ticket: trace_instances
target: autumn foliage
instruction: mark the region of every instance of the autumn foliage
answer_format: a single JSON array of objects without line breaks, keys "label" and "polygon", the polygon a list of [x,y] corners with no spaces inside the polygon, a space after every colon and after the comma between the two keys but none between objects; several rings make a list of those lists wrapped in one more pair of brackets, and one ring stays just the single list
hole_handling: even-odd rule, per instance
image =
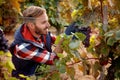
[{"label": "autumn foliage", "polygon": [[24,1],[22,0],[0,0],[0,8],[1,6],[0,11],[0,26],[4,31],[6,33],[10,32],[15,28],[16,24],[18,21],[18,12],[19,14],[21,10],[20,7],[20,2]]},{"label": "autumn foliage", "polygon": [[[65,79],[77,80],[82,80],[82,78],[87,79],[86,78],[86,76],[92,77],[91,80],[109,80],[120,79],[120,50],[120,0],[48,0],[39,0],[33,1],[35,0],[24,0],[24,4],[23,2],[22,4],[23,0],[1,0],[0,5],[0,12],[1,10],[0,17],[0,25],[3,29],[5,32],[10,31],[15,27],[16,22],[19,15],[17,14],[21,12],[21,10],[22,10],[28,6],[33,5],[41,6],[42,7],[46,8],[48,15],[49,16],[51,25],[55,27],[58,31],[66,26],[67,26],[73,22],[76,22],[78,27],[82,28],[83,27],[88,27],[88,25],[91,29],[90,44],[90,46],[86,48],[82,42],[85,38],[85,35],[81,33],[73,33],[69,36],[64,34],[64,33],[57,36],[56,44],[62,38],[64,38],[64,41],[61,46],[62,47],[64,51],[63,55],[58,53],[58,55],[60,58],[60,60],[55,61],[55,70],[51,72],[47,70],[51,67],[50,66],[44,67],[44,65],[40,67],[39,71],[43,71],[42,75],[37,75],[37,78],[40,79],[55,80],[59,80],[61,79],[61,75],[65,74],[66,78]],[[83,74],[79,76],[82,77],[79,79],[76,76],[79,72]],[[76,40],[72,40],[73,36],[75,36],[79,39]],[[20,3],[21,3],[22,6],[20,9]]]}]

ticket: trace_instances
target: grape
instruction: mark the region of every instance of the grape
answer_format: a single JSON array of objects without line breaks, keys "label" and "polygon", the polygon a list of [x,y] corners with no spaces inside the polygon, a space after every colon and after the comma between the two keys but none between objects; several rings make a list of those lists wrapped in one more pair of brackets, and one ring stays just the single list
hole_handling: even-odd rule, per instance
[{"label": "grape", "polygon": [[0,28],[0,52],[1,50],[5,52],[8,51],[8,42],[7,44],[8,41],[5,37],[3,32]]},{"label": "grape", "polygon": [[[86,38],[83,42],[83,45],[84,43],[85,47],[89,47],[90,46],[90,42],[88,41],[90,41],[90,37],[91,29],[90,27],[79,27],[76,23],[76,22],[72,23],[71,25],[67,26],[67,29],[65,30],[65,34],[70,35],[71,35],[71,31],[72,33],[79,32],[85,34]],[[73,38],[73,39],[77,39],[74,35]]]},{"label": "grape", "polygon": [[82,28],[78,28],[77,27],[76,32],[80,32],[84,34],[85,34],[86,38],[83,42],[83,44],[86,46],[84,47],[89,47],[90,46],[90,42],[88,41],[90,41],[90,37],[91,29],[90,27],[80,27]]},{"label": "grape", "polygon": [[[90,42],[88,41],[90,41],[90,37],[91,29],[90,27],[79,27],[75,22],[73,23],[70,25],[69,25],[65,31],[65,32],[67,35],[71,35],[71,31],[72,33],[79,32],[83,33],[86,37],[87,38],[83,41],[83,45],[84,43],[85,47],[89,47],[90,46]],[[74,37],[73,35],[73,39],[76,39],[75,35]]]}]

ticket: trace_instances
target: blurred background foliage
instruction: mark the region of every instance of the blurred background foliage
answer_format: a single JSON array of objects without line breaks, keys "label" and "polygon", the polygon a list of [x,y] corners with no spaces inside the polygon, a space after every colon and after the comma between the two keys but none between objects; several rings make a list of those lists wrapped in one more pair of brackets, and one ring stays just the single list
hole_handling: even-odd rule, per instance
[{"label": "blurred background foliage", "polygon": [[58,34],[60,33],[61,29],[62,28],[67,25],[75,21],[76,21],[81,25],[82,23],[82,26],[93,26],[95,25],[97,27],[103,25],[103,29],[106,30],[110,29],[119,28],[118,26],[120,23],[120,17],[119,13],[120,9],[120,4],[119,6],[120,1],[118,0],[83,0],[49,0],[0,0],[0,20],[0,26],[4,31],[5,32],[9,32],[13,30],[16,25],[17,24],[19,23],[21,18],[22,18],[21,12],[26,8],[31,5],[35,5],[40,6],[46,8],[49,18],[49,20],[52,26],[56,28],[58,32]]}]

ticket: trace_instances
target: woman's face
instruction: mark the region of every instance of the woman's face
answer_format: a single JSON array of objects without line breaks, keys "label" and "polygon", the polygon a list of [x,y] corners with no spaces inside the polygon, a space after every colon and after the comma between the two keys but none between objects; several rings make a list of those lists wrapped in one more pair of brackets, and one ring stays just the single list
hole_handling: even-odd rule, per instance
[{"label": "woman's face", "polygon": [[48,21],[48,17],[46,13],[43,13],[41,16],[37,17],[35,21],[34,28],[35,33],[39,35],[40,34],[47,34],[48,33],[48,29],[50,26],[50,25]]}]

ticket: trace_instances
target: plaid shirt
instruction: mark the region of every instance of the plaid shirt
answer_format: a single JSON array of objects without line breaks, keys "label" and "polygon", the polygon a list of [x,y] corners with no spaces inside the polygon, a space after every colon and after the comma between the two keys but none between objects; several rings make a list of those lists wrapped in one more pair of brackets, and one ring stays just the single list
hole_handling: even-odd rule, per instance
[{"label": "plaid shirt", "polygon": [[[35,62],[49,64],[49,65],[53,64],[54,59],[57,58],[56,54],[53,52],[51,52],[47,51],[46,47],[45,46],[46,42],[45,37],[46,37],[44,34],[43,38],[44,38],[43,40],[41,36],[39,39],[35,39],[30,32],[26,26],[24,25],[22,28],[21,32],[24,39],[28,41],[32,41],[30,42],[34,43],[34,44],[29,43],[29,42],[23,42],[20,44],[18,44],[15,46],[14,53],[18,58],[26,60],[34,60]],[[51,35],[52,43],[50,44],[53,44],[55,40],[55,36]],[[36,45],[40,45],[38,46],[40,47],[33,45],[36,44]]]}]

